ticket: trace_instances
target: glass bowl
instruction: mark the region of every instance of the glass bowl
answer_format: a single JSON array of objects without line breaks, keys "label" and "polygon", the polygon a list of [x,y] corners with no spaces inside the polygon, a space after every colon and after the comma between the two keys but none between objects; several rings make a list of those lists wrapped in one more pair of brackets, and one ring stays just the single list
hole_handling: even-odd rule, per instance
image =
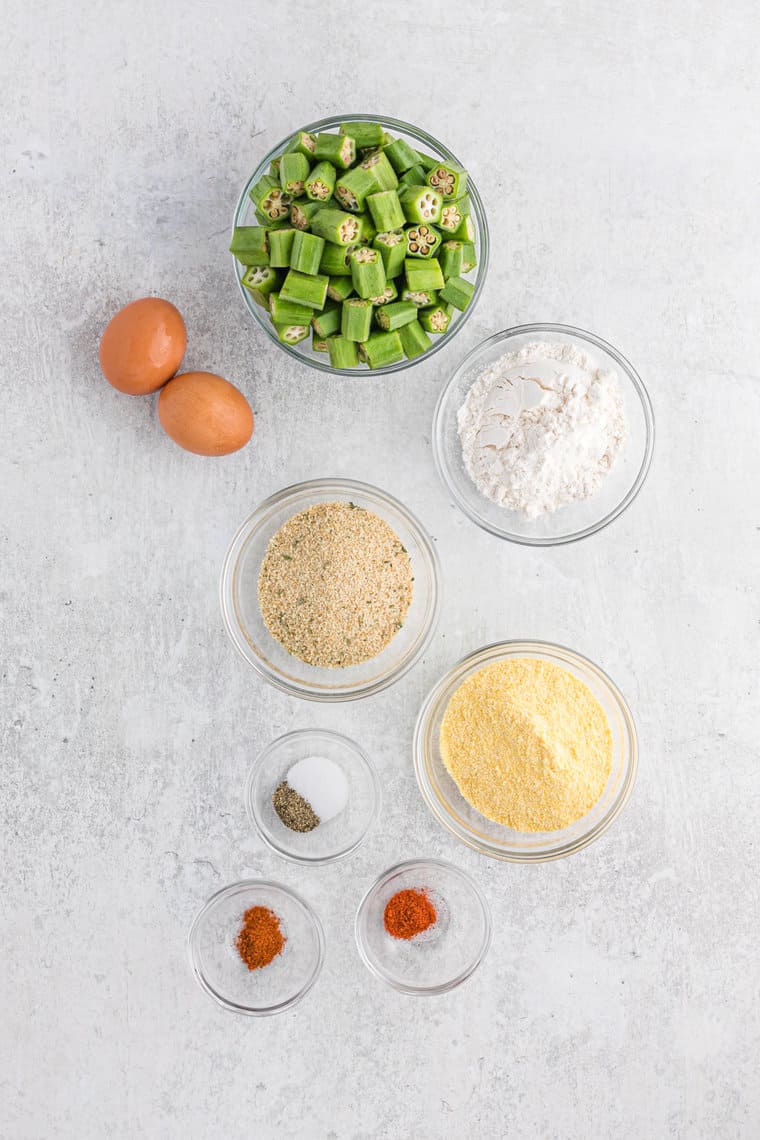
[{"label": "glass bowl", "polygon": [[[325,950],[323,929],[314,911],[299,895],[279,883],[262,880],[245,880],[226,886],[210,897],[194,919],[189,933],[188,946],[191,969],[200,986],[220,1005],[234,1012],[257,1016],[269,1015],[282,1012],[296,1005],[312,988],[322,968]],[[244,912],[252,906],[265,906],[278,915],[286,941],[282,952],[266,967],[250,971],[240,957],[235,945]]]},{"label": "glass bowl", "polygon": [[[566,648],[541,641],[508,641],[487,646],[465,657],[438,682],[424,703],[416,724],[413,747],[415,772],[422,796],[436,819],[459,840],[482,854],[511,862],[540,862],[564,857],[583,849],[605,832],[619,814],[631,794],[637,769],[637,736],[631,713],[622,695],[607,675],[591,661]],[[442,760],[439,741],[442,720],[450,698],[466,678],[486,665],[516,657],[540,658],[562,667],[588,686],[607,714],[613,739],[612,769],[600,801],[585,815],[564,830],[540,833],[522,833],[487,819],[465,800]]]},{"label": "glass bowl", "polygon": [[[316,480],[287,487],[265,500],[243,524],[234,537],[225,558],[220,585],[222,612],[225,626],[237,650],[258,673],[276,687],[292,695],[317,701],[331,702],[355,699],[383,690],[404,675],[423,654],[432,636],[440,608],[439,564],[433,545],[415,517],[399,501],[373,486],[350,480],[334,478]],[[377,514],[391,526],[410,555],[414,580],[413,599],[403,627],[381,653],[361,664],[334,669],[309,665],[290,654],[267,630],[258,606],[258,574],[269,540],[291,516],[318,502],[350,501]]]},{"label": "glass bowl", "polygon": [[[472,975],[484,958],[490,946],[492,935],[491,917],[485,898],[471,877],[454,865],[442,860],[423,859],[401,863],[383,873],[365,895],[358,909],[355,924],[355,936],[360,956],[370,971],[396,990],[410,995],[433,995],[451,991]],[[425,889],[436,907],[437,920],[434,926],[411,940],[397,939],[388,934],[384,925],[385,906],[394,893],[404,889]]]},{"label": "glass bowl", "polygon": [[[249,774],[246,789],[246,804],[249,816],[265,842],[279,855],[295,862],[315,865],[335,862],[353,853],[360,846],[377,816],[380,802],[380,784],[374,765],[358,745],[343,735],[325,730],[308,729],[291,732],[276,739],[259,756]],[[310,756],[319,756],[331,760],[343,771],[348,783],[348,802],[340,814],[309,831],[302,833],[290,829],[281,821],[272,804],[272,794],[296,762]]]},{"label": "glass bowl", "polygon": [[[622,513],[638,495],[649,471],[654,447],[654,416],[648,393],[632,365],[611,345],[590,333],[570,326],[542,323],[520,326],[497,333],[476,346],[464,359],[441,393],[435,410],[432,433],[434,457],[438,471],[457,505],[477,525],[497,536],[514,542],[536,546],[558,545],[582,539],[604,528]],[[601,366],[617,372],[628,428],[628,437],[624,448],[596,494],[589,499],[568,505],[536,519],[528,519],[489,500],[479,492],[464,466],[457,424],[457,414],[472,384],[481,371],[505,353],[517,350],[535,341],[565,344],[579,342]]]},{"label": "glass bowl", "polygon": [[[476,230],[475,244],[478,262],[473,281],[475,289],[470,303],[464,313],[456,311],[446,334],[434,336],[431,348],[417,358],[371,370],[373,376],[400,371],[428,358],[451,341],[475,309],[485,281],[489,256],[489,234],[484,206],[473,180],[468,175],[467,190],[471,200]],[[321,371],[348,376],[358,374],[365,375],[369,371],[365,365],[349,369],[332,368],[324,354],[312,352],[310,338],[294,346],[281,343],[266,311],[257,304],[250,292],[241,284],[245,269],[233,256],[235,276],[247,310],[271,341],[279,348],[298,360]],[[310,133],[337,131],[341,122],[379,122],[395,136],[404,138],[416,148],[421,146],[438,159],[459,163],[459,159],[441,143],[421,129],[397,119],[378,115],[360,114],[327,117],[299,128]],[[243,188],[234,215],[233,226],[258,225],[249,191],[258,179],[267,172],[271,161],[282,154],[298,128],[265,155]]]}]

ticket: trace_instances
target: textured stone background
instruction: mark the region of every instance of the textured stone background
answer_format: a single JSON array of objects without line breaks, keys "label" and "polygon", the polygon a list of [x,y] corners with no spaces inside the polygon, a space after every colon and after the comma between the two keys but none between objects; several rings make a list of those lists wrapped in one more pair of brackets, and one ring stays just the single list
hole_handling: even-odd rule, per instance
[{"label": "textured stone background", "polygon": [[[492,0],[415,10],[411,4],[147,2],[10,3],[3,13],[2,266],[2,851],[0,1136],[9,1140],[245,1137],[338,1140],[756,1138],[760,1131],[758,996],[758,477],[759,18],[754,2],[504,3]],[[485,295],[467,330],[431,361],[390,380],[332,380],[286,361],[245,318],[224,245],[239,188],[260,154],[298,124],[339,111],[374,110],[420,122],[467,160],[489,208],[494,248]],[[559,640],[598,660],[627,693],[640,726],[641,768],[635,795],[617,825],[595,846],[566,862],[526,868],[491,863],[458,846],[430,820],[416,789],[409,750],[421,698],[447,665],[485,641],[520,635]],[[269,690],[235,657],[221,626],[216,583],[227,540],[255,503],[285,483],[336,473],[376,482],[405,500],[434,534],[446,573],[443,618],[427,659],[390,692],[354,705],[324,710]],[[534,552],[501,543],[471,526],[449,502],[432,469],[428,429],[440,383],[478,338],[511,324],[541,319],[580,324],[608,338],[634,361],[651,390],[659,426],[653,475],[636,505],[609,530],[574,547]],[[370,749],[384,780],[385,813],[366,846],[345,866],[306,872],[277,860],[252,834],[241,803],[245,773],[258,748],[284,730],[314,724],[346,730]],[[394,860],[427,853],[449,857],[475,875],[492,904],[497,938],[481,971],[452,996],[417,1002],[386,990],[365,972],[352,941],[354,907],[374,875]],[[225,881],[262,873],[299,887],[323,916],[329,945],[320,983],[298,1010],[257,1022],[220,1012],[192,982],[185,959],[185,932],[198,905]],[[209,462],[181,452],[158,430],[153,401],[124,398],[105,385],[95,365],[98,336],[115,308],[153,291],[175,300],[191,332],[186,366],[215,369],[243,387],[258,414],[253,445],[230,459]]]}]

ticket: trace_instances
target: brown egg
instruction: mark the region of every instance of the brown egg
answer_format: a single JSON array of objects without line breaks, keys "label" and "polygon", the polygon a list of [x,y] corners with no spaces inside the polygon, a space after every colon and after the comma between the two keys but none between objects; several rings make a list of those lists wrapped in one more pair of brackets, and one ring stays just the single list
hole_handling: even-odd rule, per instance
[{"label": "brown egg", "polygon": [[111,319],[101,338],[99,354],[101,368],[107,380],[119,391],[132,395],[142,395],[151,393],[162,387],[177,371],[185,351],[187,338],[186,329],[182,316],[173,304],[160,298],[144,298],[126,305]]},{"label": "brown egg", "polygon": [[254,425],[253,413],[246,399],[238,389],[219,376],[208,372],[189,372],[175,377],[161,391],[158,402],[158,413],[161,424],[167,435],[186,450],[202,455],[215,456],[229,454],[242,448],[251,437]]}]

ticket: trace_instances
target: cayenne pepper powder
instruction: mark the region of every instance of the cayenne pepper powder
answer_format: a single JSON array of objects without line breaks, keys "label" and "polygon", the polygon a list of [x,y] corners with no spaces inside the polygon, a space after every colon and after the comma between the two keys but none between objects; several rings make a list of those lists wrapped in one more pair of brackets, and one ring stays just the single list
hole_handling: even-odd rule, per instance
[{"label": "cayenne pepper powder", "polygon": [[262,906],[254,906],[245,911],[241,928],[237,936],[235,945],[242,960],[250,971],[262,968],[270,964],[276,956],[282,952],[286,939],[282,933],[278,916],[269,908]]},{"label": "cayenne pepper powder", "polygon": [[418,889],[402,889],[392,896],[387,903],[384,912],[384,926],[388,934],[397,939],[411,940],[437,922],[436,908],[426,892]]}]

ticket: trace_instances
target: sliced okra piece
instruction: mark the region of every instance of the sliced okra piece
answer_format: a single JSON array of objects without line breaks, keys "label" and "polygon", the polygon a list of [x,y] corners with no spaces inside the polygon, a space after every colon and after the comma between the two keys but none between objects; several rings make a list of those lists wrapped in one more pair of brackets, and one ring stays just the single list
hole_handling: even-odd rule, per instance
[{"label": "sliced okra piece", "polygon": [[259,215],[263,217],[268,222],[275,221],[288,216],[292,200],[291,196],[282,189],[279,182],[268,175],[263,175],[254,185],[248,193],[254,204]]},{"label": "sliced okra piece", "polygon": [[273,292],[269,297],[269,307],[273,323],[278,324],[311,324],[313,310],[306,305],[283,299],[280,292]]},{"label": "sliced okra piece", "polygon": [[399,190],[399,198],[407,221],[412,224],[419,223],[435,224],[440,219],[443,201],[441,195],[431,187],[425,186],[408,186]]},{"label": "sliced okra piece", "polygon": [[371,174],[360,167],[355,167],[337,176],[335,183],[335,197],[344,209],[354,212],[360,212],[364,210],[366,197],[376,191],[376,184]]},{"label": "sliced okra piece", "polygon": [[398,296],[398,290],[393,281],[389,281],[386,285],[385,289],[379,294],[369,299],[374,306],[383,306],[395,300]]},{"label": "sliced okra piece", "polygon": [[471,209],[469,196],[464,194],[461,198],[444,202],[439,223],[439,227],[452,234],[458,229],[464,217],[469,214]]},{"label": "sliced okra piece", "polygon": [[411,301],[419,309],[433,305],[437,303],[438,293],[434,290],[414,290],[407,288],[403,288],[401,295],[401,299],[405,301]]},{"label": "sliced okra piece", "polygon": [[257,266],[270,264],[268,237],[266,228],[259,226],[241,226],[234,228],[233,234],[229,249],[240,263],[247,266]]},{"label": "sliced okra piece", "polygon": [[369,214],[366,212],[358,216],[360,227],[358,240],[362,244],[371,244],[378,232]]},{"label": "sliced okra piece", "polygon": [[315,144],[315,136],[306,131],[299,131],[290,142],[285,153],[290,153],[297,152],[303,155],[308,159],[314,158]]},{"label": "sliced okra piece", "polygon": [[435,259],[424,260],[420,259],[405,259],[404,268],[407,288],[414,291],[439,290],[443,288],[444,280],[439,262]]},{"label": "sliced okra piece", "polygon": [[452,239],[473,243],[475,238],[475,226],[471,215],[464,215],[458,227],[450,233]]},{"label": "sliced okra piece", "polygon": [[464,194],[467,183],[467,171],[457,163],[451,162],[439,161],[434,167],[427,172],[426,183],[436,190],[446,199],[456,199]]},{"label": "sliced okra piece", "polygon": [[386,278],[390,279],[397,276],[402,272],[404,260],[406,256],[406,237],[402,230],[395,230],[380,233],[374,238],[372,246],[380,252],[385,268]]},{"label": "sliced okra piece", "polygon": [[409,360],[421,355],[431,347],[432,341],[418,320],[414,320],[401,327],[398,331],[404,353]]},{"label": "sliced okra piece", "polygon": [[316,165],[305,179],[304,186],[307,198],[312,201],[318,201],[324,205],[332,195],[334,190],[336,175],[335,167],[329,162],[323,161]]},{"label": "sliced okra piece", "polygon": [[349,135],[354,139],[357,149],[370,148],[382,146],[386,136],[383,126],[377,122],[342,122],[338,128],[341,135]]},{"label": "sliced okra piece", "polygon": [[372,333],[360,346],[360,355],[368,364],[370,368],[375,369],[403,361],[404,353],[398,331]]},{"label": "sliced okra piece", "polygon": [[405,216],[397,194],[395,190],[391,189],[367,195],[366,202],[372,219],[378,231],[385,232],[394,230],[404,226],[405,222]]},{"label": "sliced okra piece", "polygon": [[418,319],[423,329],[428,333],[441,334],[447,332],[453,316],[453,306],[443,303],[424,307],[419,312]]},{"label": "sliced okra piece", "polygon": [[411,302],[398,301],[381,307],[375,314],[375,321],[380,328],[385,331],[391,331],[399,328],[417,319],[418,308]]},{"label": "sliced okra piece", "polygon": [[330,299],[338,302],[342,302],[353,293],[353,283],[350,274],[350,267],[348,276],[330,276],[327,294]]},{"label": "sliced okra piece", "polygon": [[279,171],[281,159],[277,157],[271,160],[269,168],[269,173],[271,177],[275,179],[279,182]]},{"label": "sliced okra piece", "polygon": [[319,202],[302,200],[299,202],[295,202],[291,205],[290,214],[291,226],[299,230],[307,230],[311,228],[311,223],[313,218],[317,212],[324,208],[323,204]]},{"label": "sliced okra piece", "polygon": [[433,227],[422,223],[417,225],[409,226],[404,230],[406,241],[406,256],[410,258],[428,259],[436,255],[441,243],[441,237]]},{"label": "sliced okra piece", "polygon": [[285,214],[278,218],[274,219],[268,217],[256,208],[255,215],[257,224],[264,227],[269,231],[277,229],[286,228],[290,228],[290,210]]},{"label": "sliced okra piece", "polygon": [[310,168],[309,160],[301,152],[286,152],[281,157],[279,177],[281,188],[293,198],[299,197],[304,194],[304,180],[308,176]]},{"label": "sliced okra piece", "polygon": [[270,264],[274,267],[288,268],[290,264],[290,253],[295,235],[298,231],[292,227],[269,230]]},{"label": "sliced okra piece", "polygon": [[312,328],[317,335],[325,338],[339,332],[341,325],[341,306],[334,302],[327,301],[325,308],[322,312],[312,316],[311,321]]},{"label": "sliced okra piece", "polygon": [[354,289],[360,298],[368,299],[381,293],[386,288],[386,278],[384,266],[381,256],[377,250],[364,246],[359,246],[351,251],[349,258]]},{"label": "sliced okra piece", "polygon": [[302,273],[312,275],[320,273],[321,258],[326,244],[323,238],[306,231],[296,230],[291,249],[290,267]]},{"label": "sliced okra piece", "polygon": [[311,345],[313,352],[328,353],[328,348],[327,339],[319,337],[313,332]]},{"label": "sliced okra piece", "polygon": [[329,279],[326,275],[309,275],[301,273],[291,268],[288,273],[281,287],[280,296],[283,300],[293,301],[309,308],[320,310],[324,307]]},{"label": "sliced okra piece", "polygon": [[327,344],[331,367],[335,368],[346,369],[357,367],[358,357],[357,342],[349,340],[341,335],[335,335],[327,338]]},{"label": "sliced okra piece", "polygon": [[441,243],[439,254],[439,260],[444,277],[447,278],[460,275],[463,271],[463,263],[464,259],[463,250],[463,243],[452,239],[450,239]]},{"label": "sliced okra piece", "polygon": [[350,277],[349,252],[354,247],[348,247],[336,245],[330,242],[325,242],[318,271],[331,277],[336,276]]},{"label": "sliced okra piece", "polygon": [[361,228],[360,219],[339,209],[325,209],[320,207],[317,212],[311,218],[311,227],[313,232],[327,241],[342,246],[352,245],[359,240]]},{"label": "sliced okra piece", "polygon": [[399,178],[399,186],[404,187],[414,185],[424,185],[426,180],[426,172],[421,165],[417,164],[403,173]]},{"label": "sliced okra piece", "polygon": [[463,260],[462,273],[468,273],[477,266],[477,258],[475,246],[473,242],[466,241],[462,242]]},{"label": "sliced okra piece", "polygon": [[343,303],[340,330],[343,337],[356,342],[365,342],[370,334],[373,310],[372,302],[368,299],[357,298],[348,299]]},{"label": "sliced okra piece", "polygon": [[384,152],[393,168],[397,174],[402,174],[420,161],[418,153],[403,139],[399,138],[392,141],[384,147]]},{"label": "sliced okra piece", "polygon": [[265,297],[278,288],[284,276],[273,267],[269,266],[251,266],[246,269],[241,280],[242,284],[248,289],[259,292]]},{"label": "sliced okra piece", "polygon": [[313,157],[317,162],[328,161],[334,166],[342,170],[348,170],[353,164],[356,157],[356,145],[353,137],[347,134],[317,133]]},{"label": "sliced okra piece", "polygon": [[275,328],[277,332],[280,342],[291,345],[294,345],[304,340],[308,337],[310,328],[309,324],[280,324],[273,322]]},{"label": "sliced okra piece", "polygon": [[437,165],[438,161],[436,158],[423,152],[417,151],[416,153],[417,157],[417,161],[427,173]]},{"label": "sliced okra piece", "polygon": [[460,310],[463,311],[468,307],[474,292],[474,285],[470,282],[460,276],[449,278],[440,294],[440,299]]},{"label": "sliced okra piece", "polygon": [[377,191],[397,189],[399,180],[395,171],[387,156],[383,150],[377,150],[371,152],[362,159],[360,167],[372,176]]}]

